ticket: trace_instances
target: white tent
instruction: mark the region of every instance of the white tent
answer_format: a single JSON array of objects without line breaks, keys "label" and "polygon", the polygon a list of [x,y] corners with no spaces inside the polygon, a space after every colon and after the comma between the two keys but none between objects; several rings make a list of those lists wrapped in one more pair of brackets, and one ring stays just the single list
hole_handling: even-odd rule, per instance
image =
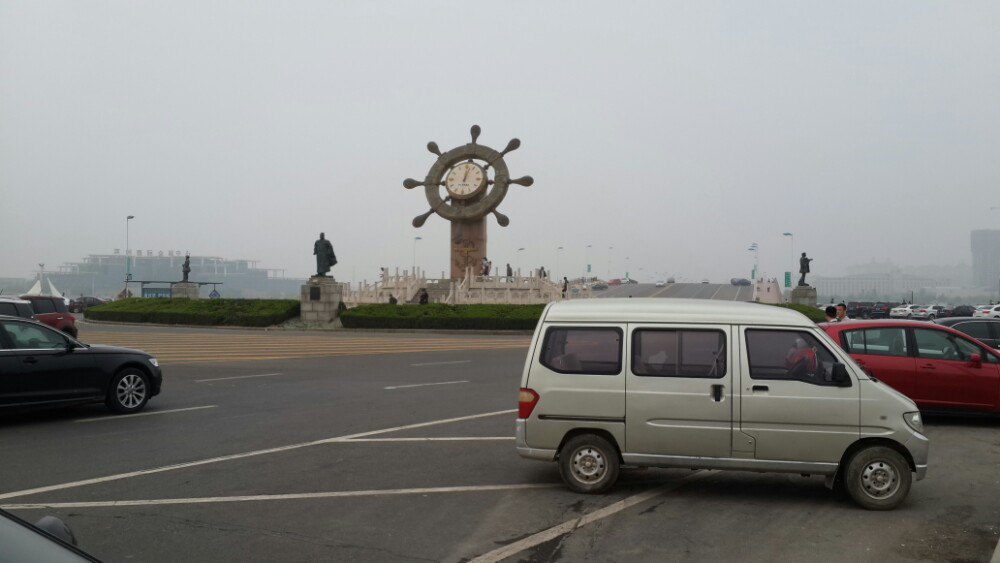
[{"label": "white tent", "polygon": [[37,280],[33,286],[24,295],[38,295],[36,296],[46,295],[66,299],[56,287],[55,287],[50,278],[46,278],[45,281],[48,285],[49,290],[47,293],[43,292],[43,284],[42,279]]}]

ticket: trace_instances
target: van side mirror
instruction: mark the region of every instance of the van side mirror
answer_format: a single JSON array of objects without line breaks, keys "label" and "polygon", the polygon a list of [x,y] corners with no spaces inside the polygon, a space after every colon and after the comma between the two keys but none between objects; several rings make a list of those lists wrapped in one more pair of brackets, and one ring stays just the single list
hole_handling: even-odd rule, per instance
[{"label": "van side mirror", "polygon": [[982,368],[982,358],[981,354],[974,353],[970,355],[968,365],[974,368]]},{"label": "van side mirror", "polygon": [[849,387],[852,385],[850,376],[848,372],[845,364],[837,362],[833,364],[832,368],[831,377],[832,382],[841,387]]}]

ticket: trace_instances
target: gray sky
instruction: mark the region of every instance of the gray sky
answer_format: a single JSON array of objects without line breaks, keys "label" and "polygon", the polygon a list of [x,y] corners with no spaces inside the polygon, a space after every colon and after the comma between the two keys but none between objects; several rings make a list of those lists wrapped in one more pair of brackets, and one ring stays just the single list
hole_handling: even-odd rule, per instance
[{"label": "gray sky", "polygon": [[902,265],[969,261],[969,229],[1000,227],[1000,159],[1000,5],[995,2],[380,2],[73,2],[2,2],[0,15],[0,275],[27,276],[43,261],[48,266],[124,246],[124,216],[132,213],[131,247],[262,260],[262,265],[305,277],[314,266],[311,244],[321,230],[333,241],[340,263],[333,272],[339,279],[373,278],[381,265],[409,267],[418,235],[417,262],[435,274],[448,266],[448,224],[436,215],[418,230],[409,221],[428,208],[422,192],[402,189],[404,177],[422,178],[434,158],[423,146],[433,139],[445,150],[466,142],[473,122],[484,128],[480,142],[501,149],[512,136],[522,139],[522,148],[507,157],[513,176],[533,175],[534,187],[513,186],[499,210],[512,218],[506,229],[489,219],[489,255],[497,265],[518,260],[523,267],[542,265],[571,276],[584,270],[586,244],[597,274],[630,272],[647,280],[662,274],[717,281],[750,275],[749,243],[759,242],[762,271],[775,276],[787,268],[791,248],[781,232],[795,232],[795,252],[809,251],[815,275],[839,275],[851,264],[888,258]]}]

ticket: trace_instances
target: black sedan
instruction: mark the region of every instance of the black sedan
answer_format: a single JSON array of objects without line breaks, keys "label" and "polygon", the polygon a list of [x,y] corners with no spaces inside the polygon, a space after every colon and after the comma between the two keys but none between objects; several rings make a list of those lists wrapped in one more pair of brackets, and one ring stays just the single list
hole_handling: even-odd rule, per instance
[{"label": "black sedan", "polygon": [[134,413],[144,408],[149,399],[160,392],[162,375],[156,359],[141,351],[115,347],[86,345],[65,334],[34,321],[10,316],[0,316],[0,408],[104,402],[111,410],[120,413]]},{"label": "black sedan", "polygon": [[947,317],[933,320],[934,323],[950,327],[966,334],[993,348],[1000,348],[1000,319],[996,318]]}]

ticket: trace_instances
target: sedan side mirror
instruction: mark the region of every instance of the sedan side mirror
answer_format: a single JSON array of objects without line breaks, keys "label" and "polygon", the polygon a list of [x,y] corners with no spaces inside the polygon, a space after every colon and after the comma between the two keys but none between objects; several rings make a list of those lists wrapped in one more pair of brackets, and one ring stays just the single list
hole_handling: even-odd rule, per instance
[{"label": "sedan side mirror", "polygon": [[981,354],[974,353],[970,355],[968,365],[974,368],[982,368],[982,358]]},{"label": "sedan side mirror", "polygon": [[837,386],[844,387],[849,387],[852,385],[850,376],[848,372],[845,364],[839,362],[832,364],[831,379]]}]

